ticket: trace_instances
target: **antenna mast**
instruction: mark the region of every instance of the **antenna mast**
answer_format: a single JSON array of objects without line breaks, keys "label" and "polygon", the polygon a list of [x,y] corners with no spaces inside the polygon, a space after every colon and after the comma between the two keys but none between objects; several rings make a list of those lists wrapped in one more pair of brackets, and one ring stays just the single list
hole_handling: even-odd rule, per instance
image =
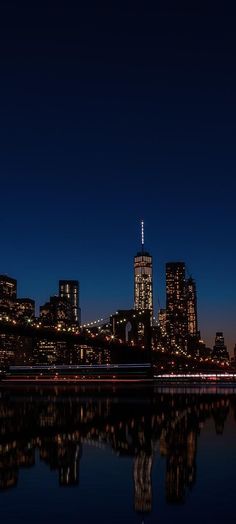
[{"label": "antenna mast", "polygon": [[141,224],[141,240],[142,252],[144,252],[144,222],[142,219]]}]

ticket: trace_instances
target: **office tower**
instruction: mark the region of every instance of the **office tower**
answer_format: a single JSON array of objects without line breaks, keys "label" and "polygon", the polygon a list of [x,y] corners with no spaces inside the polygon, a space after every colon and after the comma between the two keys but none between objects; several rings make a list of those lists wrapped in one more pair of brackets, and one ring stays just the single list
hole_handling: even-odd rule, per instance
[{"label": "office tower", "polygon": [[52,365],[58,363],[63,363],[58,359],[57,342],[56,340],[41,339],[41,337],[36,343],[33,354],[34,360],[34,364],[47,364]]},{"label": "office tower", "polygon": [[166,329],[170,345],[177,345],[184,349],[186,348],[187,330],[187,318],[186,295],[185,265],[183,262],[182,262],[171,262],[166,264]]},{"label": "office tower", "polygon": [[212,351],[212,358],[219,360],[228,361],[229,359],[229,354],[225,345],[224,336],[223,337],[223,332],[216,332],[215,343],[215,344]]},{"label": "office tower", "polygon": [[73,309],[69,300],[65,297],[51,296],[49,302],[47,302],[42,306],[40,306],[40,319],[42,323],[45,327],[51,327],[59,325],[63,326],[71,326],[74,321],[74,313]]},{"label": "office tower", "polygon": [[236,367],[236,345],[235,343],[234,350],[234,354],[232,358],[231,356],[231,364],[235,369]]},{"label": "office tower", "polygon": [[15,306],[16,311],[15,312],[15,316],[20,320],[30,320],[34,318],[35,316],[35,301],[29,298],[18,298],[16,303]]},{"label": "office tower", "polygon": [[142,220],[141,225],[141,250],[134,258],[134,308],[137,310],[149,310],[152,318],[153,314],[153,281],[152,260],[152,256],[148,252],[144,250],[144,224]]},{"label": "office tower", "polygon": [[197,306],[197,301],[196,284],[194,280],[190,277],[187,281],[186,284],[186,288],[187,310],[187,321],[188,335],[192,337],[196,337],[198,332]]},{"label": "office tower", "polygon": [[73,322],[78,325],[80,325],[81,317],[80,319],[81,315],[79,304],[79,284],[78,280],[60,280],[59,283],[59,296],[62,298],[67,298],[67,299],[70,303],[72,307],[73,315]]},{"label": "office tower", "polygon": [[6,320],[9,318],[15,318],[15,304],[17,293],[17,281],[14,279],[5,275],[0,275],[0,318]]},{"label": "office tower", "polygon": [[0,275],[0,299],[6,299],[14,301],[16,299],[17,293],[17,283],[16,279],[14,279],[5,275]]}]

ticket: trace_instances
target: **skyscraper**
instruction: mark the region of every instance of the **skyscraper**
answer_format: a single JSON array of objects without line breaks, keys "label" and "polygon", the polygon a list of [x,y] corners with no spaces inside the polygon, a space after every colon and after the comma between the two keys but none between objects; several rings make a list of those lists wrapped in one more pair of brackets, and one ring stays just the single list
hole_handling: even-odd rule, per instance
[{"label": "skyscraper", "polygon": [[76,324],[80,325],[81,317],[80,319],[79,295],[79,284],[78,280],[60,280],[59,283],[59,296],[62,298],[67,298],[69,301],[72,307],[73,315],[73,322]]},{"label": "skyscraper", "polygon": [[18,319],[22,321],[26,320],[30,320],[34,318],[35,316],[35,301],[29,298],[18,298],[15,305],[15,315]]},{"label": "skyscraper", "polygon": [[212,351],[212,357],[217,360],[229,361],[229,354],[226,347],[224,339],[223,332],[216,332],[215,343],[215,344]]},{"label": "skyscraper", "polygon": [[45,303],[44,305],[40,306],[40,318],[44,326],[49,327],[55,326],[61,324],[63,327],[72,325],[74,321],[74,314],[73,309],[69,300],[67,297],[57,296],[50,297],[50,301]]},{"label": "skyscraper", "polygon": [[198,328],[197,307],[197,301],[196,284],[192,277],[191,277],[187,280],[186,285],[186,289],[187,311],[187,319],[188,335],[192,337],[196,337],[198,332]]},{"label": "skyscraper", "polygon": [[5,275],[0,275],[0,316],[2,319],[6,319],[9,317],[14,317],[15,313],[15,305],[17,294],[17,281],[14,279]]},{"label": "skyscraper", "polygon": [[153,279],[152,260],[152,256],[148,252],[144,250],[144,223],[142,220],[141,225],[141,250],[134,258],[134,308],[138,310],[149,310],[152,318],[153,314]]},{"label": "skyscraper", "polygon": [[184,349],[186,347],[187,329],[188,328],[187,321],[186,291],[185,268],[185,264],[182,262],[171,262],[166,264],[166,329],[170,344],[177,344]]},{"label": "skyscraper", "polygon": [[0,299],[2,299],[15,300],[17,295],[17,283],[16,279],[9,277],[5,275],[0,275]]}]

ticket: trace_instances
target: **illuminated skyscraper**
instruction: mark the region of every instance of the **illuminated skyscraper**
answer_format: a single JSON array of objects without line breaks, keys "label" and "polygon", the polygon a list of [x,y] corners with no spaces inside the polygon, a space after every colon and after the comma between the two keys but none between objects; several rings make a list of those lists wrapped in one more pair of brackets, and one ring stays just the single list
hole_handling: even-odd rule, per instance
[{"label": "illuminated skyscraper", "polygon": [[138,310],[149,310],[151,313],[151,319],[153,315],[153,279],[152,260],[152,256],[148,252],[144,250],[144,224],[142,220],[141,225],[141,251],[137,253],[134,259],[134,308]]},{"label": "illuminated skyscraper", "polygon": [[197,335],[198,329],[197,308],[197,301],[196,284],[194,280],[190,277],[187,281],[186,284],[186,288],[187,310],[187,316],[188,334],[192,337],[196,337]]},{"label": "illuminated skyscraper", "polygon": [[17,281],[14,279],[5,275],[0,275],[0,299],[2,299],[15,300],[17,295]]},{"label": "illuminated skyscraper", "polygon": [[23,321],[33,319],[35,316],[35,301],[29,298],[18,298],[15,305],[15,315],[18,319]]},{"label": "illuminated skyscraper", "polygon": [[50,301],[45,303],[44,305],[40,306],[40,319],[42,323],[45,327],[55,326],[59,324],[63,326],[63,327],[72,325],[74,321],[74,313],[70,302],[68,298],[60,296],[61,297],[55,296],[50,297]]},{"label": "illuminated skyscraper", "polygon": [[182,262],[172,262],[166,264],[166,328],[170,343],[173,344],[177,343],[179,345],[184,349],[186,345],[187,331],[187,314],[186,293],[185,264]]},{"label": "illuminated skyscraper", "polygon": [[0,275],[0,317],[8,319],[8,317],[14,318],[15,313],[15,305],[17,294],[17,281],[14,279],[5,275]]},{"label": "illuminated skyscraper", "polygon": [[217,360],[224,360],[228,361],[229,359],[229,354],[225,345],[224,336],[223,337],[223,332],[216,332],[215,343],[215,344],[212,351],[212,357]]},{"label": "illuminated skyscraper", "polygon": [[73,322],[76,324],[80,324],[80,317],[79,296],[79,284],[78,280],[60,280],[59,283],[59,296],[62,298],[67,298],[70,303],[72,307],[73,315]]}]

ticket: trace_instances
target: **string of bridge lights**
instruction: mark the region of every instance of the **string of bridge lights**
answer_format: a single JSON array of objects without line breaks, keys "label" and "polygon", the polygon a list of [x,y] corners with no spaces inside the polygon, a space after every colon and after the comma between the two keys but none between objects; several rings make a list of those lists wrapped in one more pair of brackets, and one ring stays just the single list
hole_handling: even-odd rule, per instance
[{"label": "string of bridge lights", "polygon": [[[203,362],[203,361],[211,363],[229,367],[229,362],[222,362],[218,360],[215,360],[210,357],[206,357],[206,358],[194,356],[188,353],[175,342],[174,341],[175,353],[177,355],[181,354],[190,359],[198,361]],[[107,319],[101,318],[88,323],[81,326],[83,328],[95,327],[98,326],[99,331],[102,327],[97,325],[102,323],[106,324],[109,320],[108,316]],[[0,321],[6,321],[15,325],[19,323],[18,322],[8,317],[4,319],[0,316]],[[28,323],[30,323],[32,327],[42,328],[41,322],[37,323],[32,322],[32,320],[28,318]],[[159,323],[160,330],[163,337],[167,337],[168,335],[166,331]],[[145,313],[146,312],[142,310],[136,313],[138,314],[133,314],[133,318],[134,318]],[[127,320],[124,316],[124,318],[117,321],[117,324],[127,322]],[[69,327],[68,329],[63,328],[62,331],[73,331],[73,328]],[[168,352],[168,350],[162,346],[162,352]],[[61,330],[61,326],[56,326],[55,329],[59,331]],[[115,336],[111,335],[110,339],[114,340]],[[90,333],[89,328],[88,331]],[[118,312],[115,313],[118,314]]]},{"label": "string of bridge lights", "polygon": [[[94,326],[94,327],[103,322],[105,325],[110,319],[110,317],[105,317],[107,318],[102,318],[85,323],[80,326],[83,328],[85,328]],[[141,312],[140,310],[137,314],[133,314],[133,318],[136,318],[136,316],[144,314],[145,312],[143,309]],[[116,322],[118,324],[128,321],[127,320],[125,317]],[[111,317],[119,314],[117,310],[116,313],[111,315]]]},{"label": "string of bridge lights", "polygon": [[[87,323],[82,325],[83,329],[84,328],[96,327],[99,323],[109,321],[109,316],[105,319],[101,318]],[[174,343],[175,350],[177,355],[180,353],[181,354],[188,357],[191,357],[191,355],[187,355],[189,354],[181,348],[177,343]],[[142,310],[135,313],[131,317],[135,318],[145,313],[145,312],[146,311]],[[121,324],[128,321],[125,317],[121,319],[116,321],[116,324]],[[161,330],[162,336],[165,337],[167,336],[167,332],[160,326],[159,326]],[[117,310],[114,316],[118,314]],[[154,320],[156,320],[155,318],[154,316]]]},{"label": "string of bridge lights", "polygon": [[85,328],[98,325],[99,324],[102,322],[103,322],[107,319],[104,320],[103,318],[102,318],[92,321],[89,322],[81,325],[81,327]]}]

